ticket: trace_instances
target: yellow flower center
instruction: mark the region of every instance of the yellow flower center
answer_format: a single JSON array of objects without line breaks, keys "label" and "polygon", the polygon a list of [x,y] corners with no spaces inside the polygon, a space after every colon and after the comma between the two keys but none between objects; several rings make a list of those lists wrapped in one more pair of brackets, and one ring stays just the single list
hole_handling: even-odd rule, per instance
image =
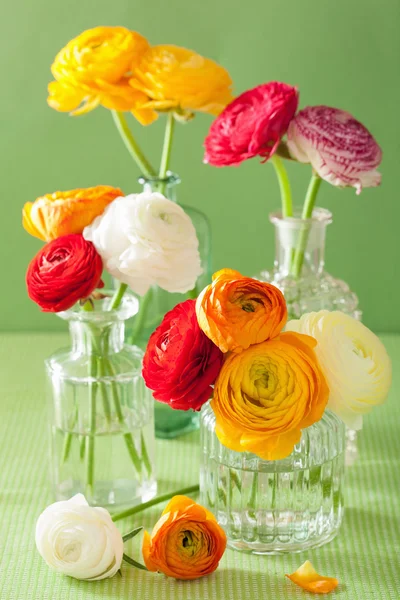
[{"label": "yellow flower center", "polygon": [[180,534],[180,538],[181,546],[180,550],[182,554],[189,557],[193,557],[197,552],[201,546],[201,542],[194,532],[189,530],[183,530]]}]

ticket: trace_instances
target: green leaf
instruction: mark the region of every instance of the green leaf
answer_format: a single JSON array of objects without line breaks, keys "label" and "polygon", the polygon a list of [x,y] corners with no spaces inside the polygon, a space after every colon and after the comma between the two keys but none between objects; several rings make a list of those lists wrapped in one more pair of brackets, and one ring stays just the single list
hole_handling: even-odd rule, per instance
[{"label": "green leaf", "polygon": [[123,537],[123,541],[125,542],[137,535],[143,528],[142,526],[141,526],[124,535]]},{"label": "green leaf", "polygon": [[124,560],[129,564],[139,569],[147,571],[149,570],[143,565],[134,560],[125,554],[123,554],[123,560]]}]

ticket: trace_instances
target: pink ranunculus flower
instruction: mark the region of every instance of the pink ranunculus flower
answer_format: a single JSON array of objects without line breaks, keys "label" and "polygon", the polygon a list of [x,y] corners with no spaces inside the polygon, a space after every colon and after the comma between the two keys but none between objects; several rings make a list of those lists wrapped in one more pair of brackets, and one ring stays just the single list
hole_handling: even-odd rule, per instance
[{"label": "pink ranunculus flower", "polygon": [[204,162],[217,166],[226,166],[237,165],[245,160],[256,156],[260,156],[268,160],[275,152],[279,143],[296,111],[298,103],[298,93],[297,88],[284,83],[276,82],[270,82],[258,86],[243,93],[227,106],[212,124],[208,135],[205,140],[205,151]]},{"label": "pink ranunculus flower", "polygon": [[310,163],[319,176],[333,185],[341,187],[348,186],[354,187],[360,193],[363,187],[374,187],[380,185],[381,175],[376,169],[382,160],[382,150],[374,138],[366,128],[349,113],[338,109],[325,106],[312,106],[301,110],[291,122],[288,131],[288,145],[290,153],[299,161],[305,163]]}]

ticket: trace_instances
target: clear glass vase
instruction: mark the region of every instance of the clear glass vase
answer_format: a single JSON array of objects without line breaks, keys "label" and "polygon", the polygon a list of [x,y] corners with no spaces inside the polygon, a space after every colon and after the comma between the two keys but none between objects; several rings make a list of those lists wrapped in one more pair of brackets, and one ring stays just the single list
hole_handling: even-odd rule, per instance
[{"label": "clear glass vase", "polygon": [[263,460],[251,453],[240,453],[228,449],[220,443],[215,433],[215,417],[210,404],[203,406],[201,417],[201,454],[200,483],[201,503],[213,513],[227,534],[229,547],[245,552],[259,554],[276,554],[301,551],[323,545],[335,537],[340,527],[343,516],[343,496],[345,429],[341,420],[328,410],[321,420],[303,431],[301,440],[295,447],[293,453],[286,459],[274,461]]},{"label": "clear glass vase", "polygon": [[[270,220],[275,228],[275,258],[273,270],[263,271],[254,276],[258,279],[272,283],[280,289],[284,294],[288,309],[288,319],[299,319],[303,313],[322,310],[339,310],[361,321],[362,314],[357,297],[343,280],[337,279],[325,271],[325,252],[326,230],[327,226],[332,223],[332,215],[330,211],[318,207],[314,209],[312,219],[300,219],[301,207],[294,210],[294,217],[283,218],[281,212],[270,213]],[[347,430],[346,462],[348,466],[354,464],[358,457],[357,438],[357,432],[353,430]],[[298,252],[302,248],[304,252]]]},{"label": "clear glass vase", "polygon": [[295,319],[300,318],[302,314],[323,309],[330,310],[339,310],[351,315],[357,319],[361,319],[361,312],[358,305],[358,299],[356,295],[344,281],[335,278],[325,271],[324,266],[326,231],[327,226],[332,222],[332,215],[328,210],[321,208],[314,208],[312,219],[300,219],[301,209],[294,210],[295,217],[283,218],[280,212],[272,213],[269,218],[275,229],[275,258],[273,270],[260,272],[255,277],[263,281],[267,281],[277,286],[284,293],[288,308],[288,319]]},{"label": "clear glass vase", "polygon": [[[188,294],[169,293],[154,285],[144,298],[138,298],[139,304],[139,312],[131,323],[129,333],[136,344],[144,349],[151,334],[161,322],[165,314],[179,303],[188,298]],[[180,411],[171,409],[168,405],[162,404],[157,402],[155,408],[155,420],[156,438],[173,438],[199,428],[199,418],[198,413],[191,411]],[[203,271],[202,275],[197,280],[195,289],[191,292],[191,297],[195,297],[211,280],[211,231],[208,219],[202,212],[187,206],[181,205],[194,224],[199,242],[199,249]],[[139,182],[143,187],[143,192],[160,192],[172,201],[177,202],[176,188],[180,183],[180,178],[175,174],[169,172],[164,180],[157,177],[140,177]]]},{"label": "clear glass vase", "polygon": [[143,351],[137,347],[124,344],[125,321],[137,311],[137,300],[132,296],[125,297],[117,310],[108,310],[112,298],[106,295],[102,299],[95,301],[92,311],[83,311],[79,306],[57,315],[68,322],[71,338],[71,347],[56,353],[46,361],[50,406],[51,446],[51,468],[55,497],[59,500],[65,500],[77,493],[83,493],[90,504],[94,505],[117,508],[147,501],[155,495],[157,490],[155,475],[154,401],[141,376]]}]

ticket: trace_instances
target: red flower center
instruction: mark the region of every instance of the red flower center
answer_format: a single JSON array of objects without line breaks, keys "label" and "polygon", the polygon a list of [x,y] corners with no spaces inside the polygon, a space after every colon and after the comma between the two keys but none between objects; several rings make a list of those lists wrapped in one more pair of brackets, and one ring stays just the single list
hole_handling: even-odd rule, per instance
[{"label": "red flower center", "polygon": [[41,271],[49,271],[57,266],[62,263],[67,261],[70,257],[70,252],[64,248],[58,249],[52,254],[47,257],[43,256],[41,267]]}]

